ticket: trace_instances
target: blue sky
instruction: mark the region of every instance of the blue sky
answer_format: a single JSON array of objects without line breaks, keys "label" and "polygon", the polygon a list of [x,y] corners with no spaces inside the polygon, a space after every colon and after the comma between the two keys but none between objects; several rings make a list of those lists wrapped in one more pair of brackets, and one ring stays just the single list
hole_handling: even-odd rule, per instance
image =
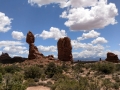
[{"label": "blue sky", "polygon": [[74,58],[105,57],[107,52],[112,52],[116,54],[120,57],[120,32],[119,28],[120,24],[120,15],[119,17],[120,7],[119,5],[120,1],[118,0],[65,0],[0,0],[0,53],[5,52],[9,53],[11,57],[12,56],[20,56],[27,57],[28,55],[28,45],[26,42],[26,35],[29,30],[32,31],[35,36],[35,42],[34,44],[38,47],[39,51],[45,55],[49,55],[52,54],[56,57],[57,57],[57,47],[56,47],[58,39],[62,37],[68,36],[71,40],[72,47],[73,47],[72,51],[73,55]]}]

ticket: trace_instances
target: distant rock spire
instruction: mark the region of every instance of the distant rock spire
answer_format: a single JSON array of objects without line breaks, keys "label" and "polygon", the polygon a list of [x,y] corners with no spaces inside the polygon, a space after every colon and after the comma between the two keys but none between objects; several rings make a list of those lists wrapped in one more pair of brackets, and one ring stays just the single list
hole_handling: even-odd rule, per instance
[{"label": "distant rock spire", "polygon": [[58,53],[58,59],[64,61],[73,61],[72,51],[72,47],[70,38],[66,37],[62,38],[60,38],[57,43]]}]

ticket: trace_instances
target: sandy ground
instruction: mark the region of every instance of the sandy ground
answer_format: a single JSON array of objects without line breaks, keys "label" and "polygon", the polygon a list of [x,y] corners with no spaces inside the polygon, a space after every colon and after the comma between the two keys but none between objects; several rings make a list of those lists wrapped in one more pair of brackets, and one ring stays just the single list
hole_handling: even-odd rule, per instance
[{"label": "sandy ground", "polygon": [[42,86],[36,86],[32,87],[29,87],[25,90],[50,90],[50,88]]}]

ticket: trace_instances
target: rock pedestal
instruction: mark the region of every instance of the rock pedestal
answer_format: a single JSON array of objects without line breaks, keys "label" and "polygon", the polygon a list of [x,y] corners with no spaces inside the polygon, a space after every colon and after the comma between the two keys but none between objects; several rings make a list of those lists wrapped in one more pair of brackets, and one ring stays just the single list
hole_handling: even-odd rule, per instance
[{"label": "rock pedestal", "polygon": [[66,37],[62,38],[60,38],[57,43],[58,53],[58,59],[62,61],[73,61],[72,54],[72,49],[71,42],[70,38]]},{"label": "rock pedestal", "polygon": [[108,52],[107,55],[106,61],[117,63],[119,62],[118,56],[111,52]]},{"label": "rock pedestal", "polygon": [[37,59],[42,57],[43,55],[43,54],[39,52],[37,47],[34,45],[35,39],[33,34],[31,34],[33,33],[29,31],[27,34],[26,41],[29,45],[29,52],[28,59]]}]

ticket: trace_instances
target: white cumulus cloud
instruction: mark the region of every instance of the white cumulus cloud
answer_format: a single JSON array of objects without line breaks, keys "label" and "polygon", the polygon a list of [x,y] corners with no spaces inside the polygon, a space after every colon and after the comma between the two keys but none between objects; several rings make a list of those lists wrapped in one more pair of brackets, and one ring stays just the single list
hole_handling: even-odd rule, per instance
[{"label": "white cumulus cloud", "polygon": [[[107,53],[106,49],[103,45],[99,44],[95,44],[95,45],[91,43],[81,43],[80,41],[76,40],[71,40],[71,42],[73,49],[73,57],[76,58],[85,58],[94,57],[92,58],[97,57],[106,57],[106,53]],[[76,52],[74,50],[80,50]]]},{"label": "white cumulus cloud", "polygon": [[70,27],[71,30],[89,30],[103,28],[106,26],[111,25],[109,24],[113,25],[117,23],[116,19],[115,21],[115,16],[119,15],[118,14],[118,10],[115,5],[114,3],[109,3],[108,5],[107,0],[100,0],[95,4],[97,5],[93,6],[90,8],[79,7],[75,8],[74,7],[68,10],[69,11],[64,11],[60,17],[68,19],[65,23],[66,26]]},{"label": "white cumulus cloud", "polygon": [[10,46],[19,45],[23,45],[25,44],[19,41],[0,41],[0,47]]},{"label": "white cumulus cloud", "polygon": [[41,45],[37,46],[37,47],[40,52],[57,52],[57,47],[55,46],[46,46]]},{"label": "white cumulus cloud", "polygon": [[9,17],[5,15],[5,13],[0,12],[0,32],[6,32],[10,30],[11,28],[11,22],[12,18],[9,18]]},{"label": "white cumulus cloud", "polygon": [[35,36],[38,36],[44,38],[42,39],[54,38],[55,40],[59,40],[57,39],[67,36],[66,32],[64,31],[66,30],[61,30],[58,28],[52,27],[51,26],[50,31],[42,30],[44,31],[40,34],[36,34]]},{"label": "white cumulus cloud", "polygon": [[104,27],[109,25],[111,24],[113,25],[117,23],[116,19],[115,21],[115,16],[119,15],[118,14],[118,9],[117,9],[115,4],[113,3],[108,3],[108,1],[106,0],[88,0],[90,1],[84,0],[28,0],[28,3],[32,5],[36,4],[37,5],[40,7],[44,5],[47,5],[52,3],[57,4],[61,7],[59,8],[65,8],[66,10],[65,6],[68,9],[61,13],[63,14],[59,16],[62,18],[64,18],[68,19],[64,24],[69,27],[70,27],[71,30],[90,30],[104,28]]},{"label": "white cumulus cloud", "polygon": [[29,1],[27,2],[33,6],[34,5],[38,5],[40,7],[44,5],[53,4],[51,3],[58,4],[59,4],[60,8],[63,8],[71,6],[72,7],[81,7],[94,6],[97,2],[99,0],[88,0],[90,1],[84,0],[27,0]]},{"label": "white cumulus cloud", "polygon": [[11,54],[23,55],[24,53],[24,55],[29,53],[28,52],[28,51],[26,47],[22,46],[7,46],[3,48],[3,52]]},{"label": "white cumulus cloud", "polygon": [[34,5],[38,5],[40,7],[44,5],[52,4],[52,3],[56,4],[60,4],[58,5],[62,8],[69,6],[69,4],[68,0],[28,0],[28,3],[32,5],[33,6]]},{"label": "white cumulus cloud", "polygon": [[87,33],[83,33],[82,36],[83,37],[78,37],[77,40],[82,40],[91,38],[95,38],[99,36],[101,34],[93,30],[92,30]]},{"label": "white cumulus cloud", "polygon": [[25,37],[23,33],[18,31],[13,31],[12,34],[11,34],[14,39],[21,40],[24,38],[25,38]]},{"label": "white cumulus cloud", "polygon": [[[86,43],[84,47],[82,47],[82,51],[78,52],[73,52],[73,57],[76,58],[83,58],[96,57],[105,57],[106,53],[105,55],[105,49],[102,45],[98,44],[97,45],[93,45],[89,43],[87,45]],[[87,46],[87,47],[86,48],[86,46]]]},{"label": "white cumulus cloud", "polygon": [[107,43],[108,41],[103,37],[99,37],[95,39],[90,43],[96,44],[99,43],[99,44],[102,43]]},{"label": "white cumulus cloud", "polygon": [[67,4],[68,3],[66,6],[77,7],[82,7],[95,6],[98,0],[88,0],[90,1],[84,0],[68,0]]}]

